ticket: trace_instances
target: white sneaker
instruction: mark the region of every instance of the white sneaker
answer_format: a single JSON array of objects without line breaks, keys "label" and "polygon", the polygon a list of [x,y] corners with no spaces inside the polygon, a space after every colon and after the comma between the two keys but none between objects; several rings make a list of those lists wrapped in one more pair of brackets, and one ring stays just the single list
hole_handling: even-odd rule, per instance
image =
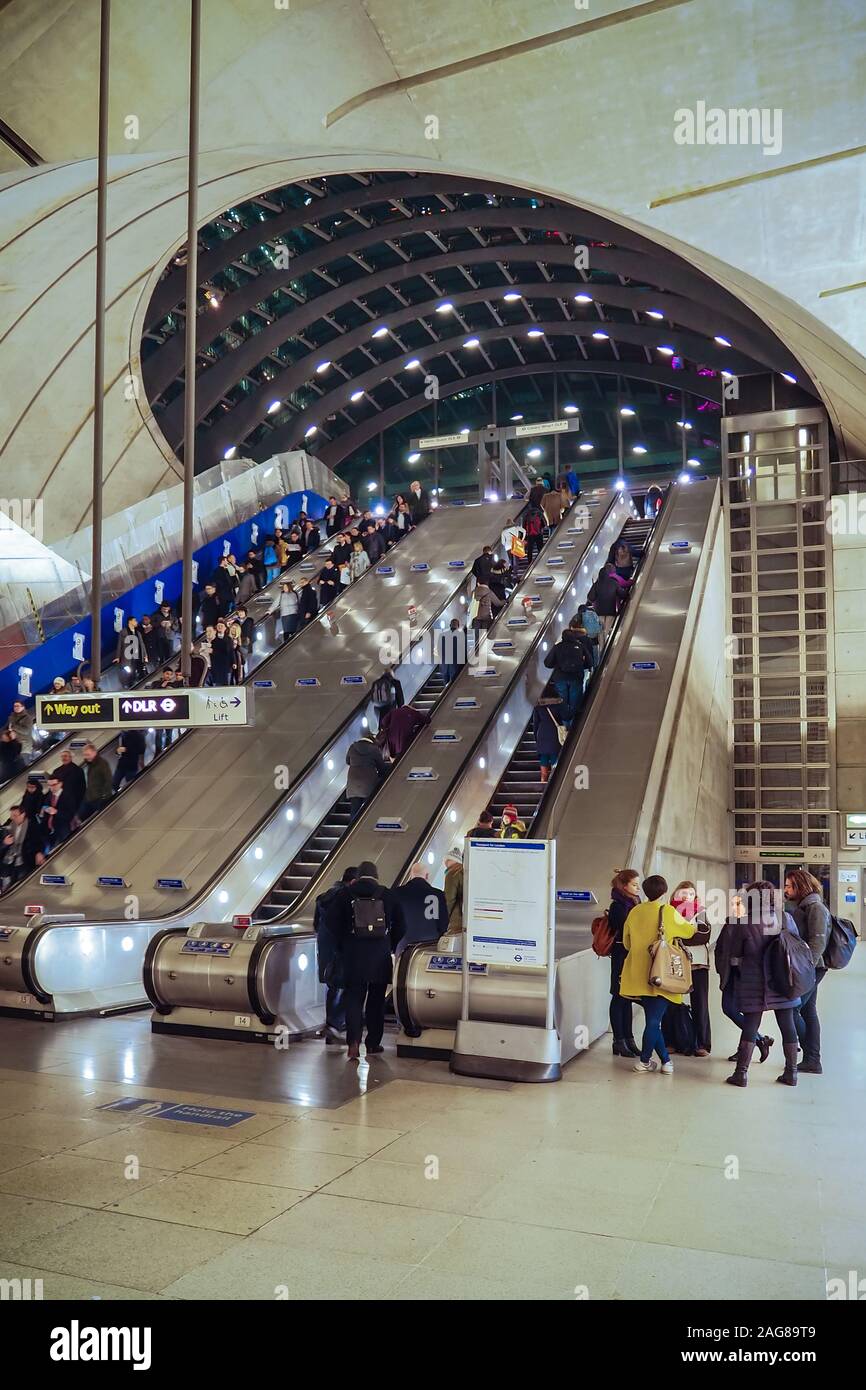
[{"label": "white sneaker", "polygon": [[646,1063],[642,1062],[638,1057],[633,1066],[633,1071],[641,1073],[650,1073],[658,1070],[658,1063],[653,1059]]},{"label": "white sneaker", "polygon": [[674,1073],[673,1062],[669,1061],[662,1064],[660,1069],[662,1074],[671,1075]]}]

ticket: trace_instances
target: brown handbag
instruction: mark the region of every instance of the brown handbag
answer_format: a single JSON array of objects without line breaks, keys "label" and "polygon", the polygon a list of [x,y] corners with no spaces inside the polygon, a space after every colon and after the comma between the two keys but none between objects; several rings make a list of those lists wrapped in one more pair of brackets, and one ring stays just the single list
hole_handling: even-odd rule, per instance
[{"label": "brown handbag", "polygon": [[648,948],[650,955],[649,984],[662,992],[672,994],[688,994],[692,988],[692,970],[690,958],[682,942],[676,939],[670,944],[665,937],[662,906],[659,912],[657,940]]}]

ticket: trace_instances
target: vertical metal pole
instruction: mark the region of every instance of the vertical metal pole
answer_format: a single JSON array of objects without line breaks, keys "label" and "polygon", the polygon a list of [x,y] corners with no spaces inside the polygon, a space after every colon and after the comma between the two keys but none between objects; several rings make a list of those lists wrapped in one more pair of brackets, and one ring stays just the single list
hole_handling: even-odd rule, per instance
[{"label": "vertical metal pole", "polygon": [[[436,491],[438,499],[438,491],[440,484],[439,451],[437,447],[433,452],[433,486]],[[434,438],[438,433],[438,399],[434,396],[433,405],[433,430]]]},{"label": "vertical metal pole", "polygon": [[385,498],[385,471],[384,448],[384,431],[379,431],[379,492],[383,507],[387,506]]},{"label": "vertical metal pole", "polygon": [[90,663],[92,677],[98,684],[101,674],[102,541],[103,525],[104,379],[106,280],[107,184],[109,94],[110,0],[101,0],[98,113],[96,272],[92,500],[92,543],[90,592],[91,622]]},{"label": "vertical metal pole", "polygon": [[623,436],[621,406],[621,378],[617,375],[617,404],[616,408],[617,420],[618,473],[620,479],[623,475],[623,468],[624,464],[623,455]]},{"label": "vertical metal pole", "polygon": [[193,630],[193,516],[195,465],[197,292],[199,123],[200,4],[200,0],[190,0],[190,59],[188,145],[187,234],[185,350],[185,397],[183,503],[183,561],[181,671],[188,681],[191,673],[191,653]]},{"label": "vertical metal pole", "polygon": [[682,456],[681,460],[683,472],[687,472],[687,431],[685,427],[686,417],[686,398],[684,388],[681,391],[681,417],[683,424],[681,429],[682,441]]},{"label": "vertical metal pole", "polygon": [[548,906],[547,941],[547,963],[545,1027],[548,1032],[555,1027],[555,997],[556,975],[555,952],[556,930],[556,840],[548,842],[547,852],[548,864],[548,880],[547,884]]},{"label": "vertical metal pole", "polygon": [[[558,421],[559,415],[558,373],[554,373],[553,380],[554,412],[554,419]],[[559,435],[554,433],[554,485],[559,474]]]}]

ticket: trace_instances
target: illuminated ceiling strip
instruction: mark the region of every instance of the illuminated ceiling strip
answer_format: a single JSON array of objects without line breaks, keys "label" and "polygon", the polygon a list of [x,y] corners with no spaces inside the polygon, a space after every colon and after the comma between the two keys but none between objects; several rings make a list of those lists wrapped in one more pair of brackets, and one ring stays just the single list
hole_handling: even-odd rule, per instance
[{"label": "illuminated ceiling strip", "polygon": [[821,291],[818,296],[819,299],[826,298],[866,288],[866,280],[847,285]]},{"label": "illuminated ceiling strip", "polygon": [[646,3],[521,41],[372,88],[353,97],[327,114],[323,123],[327,129],[358,108],[383,97],[396,94],[486,66],[571,41],[585,35],[691,3],[693,0],[649,0]]},{"label": "illuminated ceiling strip", "polygon": [[648,205],[649,210],[661,207],[775,178],[866,154],[866,144],[844,150],[779,167],[760,171],[715,184],[696,188],[652,200]]}]

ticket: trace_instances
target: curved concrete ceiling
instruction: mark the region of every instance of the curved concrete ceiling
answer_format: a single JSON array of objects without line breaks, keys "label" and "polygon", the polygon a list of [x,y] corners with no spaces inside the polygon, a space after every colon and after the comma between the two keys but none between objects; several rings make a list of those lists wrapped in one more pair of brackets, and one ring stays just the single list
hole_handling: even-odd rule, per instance
[{"label": "curved concrete ceiling", "polygon": [[[749,307],[805,367],[829,408],[840,446],[852,456],[866,456],[866,280],[864,274],[866,8],[857,0],[820,3],[689,0],[632,5],[616,0],[594,0],[590,17],[561,0],[417,0],[293,0],[287,11],[252,0],[207,0],[204,10],[201,221],[270,187],[331,172],[406,169],[534,188],[607,218],[676,253]],[[0,357],[5,389],[0,414],[5,487],[38,489],[46,500],[46,530],[58,535],[86,522],[90,451],[97,6],[13,0],[0,11],[0,118],[49,166],[27,169],[10,153],[0,189],[3,234]],[[184,238],[185,35],[176,0],[150,0],[147,9],[115,3],[112,33],[112,146],[106,430],[106,506],[115,509],[162,486],[178,465],[151,418],[141,388],[137,348],[145,311],[162,268]],[[701,105],[766,112],[765,141],[707,144]],[[683,112],[692,113],[692,143],[677,143]]]}]

